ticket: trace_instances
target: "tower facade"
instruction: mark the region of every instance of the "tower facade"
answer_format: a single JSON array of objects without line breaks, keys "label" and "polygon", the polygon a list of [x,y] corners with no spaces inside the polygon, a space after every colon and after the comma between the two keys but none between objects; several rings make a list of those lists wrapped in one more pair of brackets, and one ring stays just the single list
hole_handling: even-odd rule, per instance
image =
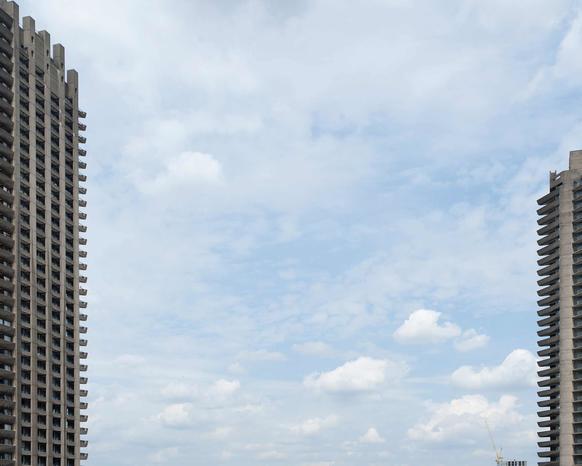
[{"label": "tower facade", "polygon": [[20,21],[18,5],[10,1],[0,0],[0,466],[77,466],[85,459],[86,409],[86,340],[84,288],[83,264],[86,227],[80,223],[87,216],[81,209],[87,205],[81,197],[85,194],[82,156],[87,155],[80,145],[86,141],[80,134],[86,127],[81,121],[86,115],[78,108],[78,74],[65,68],[65,50],[59,43],[51,47],[49,32],[35,30],[35,21],[27,16]]},{"label": "tower facade", "polygon": [[582,151],[570,152],[569,169],[560,173],[550,172],[549,193],[538,200],[539,208],[539,271],[539,332],[539,391],[539,449],[540,465],[555,466],[568,466],[582,464]]}]

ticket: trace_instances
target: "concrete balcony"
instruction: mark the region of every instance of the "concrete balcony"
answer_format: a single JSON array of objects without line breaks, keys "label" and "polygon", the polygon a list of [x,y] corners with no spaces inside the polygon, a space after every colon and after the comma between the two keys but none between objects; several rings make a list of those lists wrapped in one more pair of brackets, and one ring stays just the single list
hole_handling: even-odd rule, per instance
[{"label": "concrete balcony", "polygon": [[559,368],[557,367],[550,367],[550,368],[539,371],[538,371],[537,375],[542,378],[544,377],[548,377],[555,376],[559,374]]},{"label": "concrete balcony", "polygon": [[14,289],[14,284],[9,280],[4,279],[0,279],[0,290],[7,292],[12,293]]},{"label": "concrete balcony", "polygon": [[559,229],[555,229],[550,233],[544,236],[537,241],[537,244],[540,246],[548,245],[553,243],[559,241]]},{"label": "concrete balcony", "polygon": [[550,202],[545,205],[536,211],[539,216],[543,216],[556,210],[558,210],[557,209],[559,205],[559,201],[557,197]]},{"label": "concrete balcony", "polygon": [[[13,64],[11,60],[3,55],[0,54],[0,64],[4,69],[1,70],[6,76],[10,78],[10,87],[12,86],[13,82],[13,78],[11,74],[10,73],[12,72],[13,68]],[[7,85],[8,84],[8,80],[6,80]],[[8,69],[8,72],[4,71]]]},{"label": "concrete balcony", "polygon": [[555,294],[550,296],[544,299],[538,301],[537,303],[539,307],[549,306],[555,303],[559,302],[559,294]]},{"label": "concrete balcony", "polygon": [[[5,71],[4,69],[0,68],[0,82],[4,84],[5,86],[12,87],[13,83],[13,78],[10,73]],[[12,64],[7,60],[3,57],[0,56],[0,64],[6,67],[8,67],[7,66],[11,68]]]},{"label": "concrete balcony", "polygon": [[12,193],[4,189],[1,189],[0,187],[0,200],[1,200],[7,203],[12,204],[14,198],[13,197]]},{"label": "concrete balcony", "polygon": [[542,279],[537,282],[538,286],[542,287],[543,286],[547,286],[552,285],[558,281],[559,277],[558,269],[556,268],[551,274]]},{"label": "concrete balcony", "polygon": [[559,245],[560,244],[556,242],[549,245],[538,250],[537,252],[538,256],[542,257],[544,256],[548,256],[552,254],[558,249]]},{"label": "concrete balcony", "polygon": [[83,136],[79,136],[78,138],[80,143],[85,144],[87,141],[87,139]]},{"label": "concrete balcony", "polygon": [[551,420],[542,421],[538,422],[538,427],[543,428],[551,428],[555,427],[559,425],[559,420],[557,419],[549,419]]},{"label": "concrete balcony", "polygon": [[559,194],[559,190],[554,190],[537,200],[538,205],[542,206],[547,204],[553,201],[557,198]]},{"label": "concrete balcony", "polygon": [[11,56],[13,55],[13,49],[10,43],[5,42],[7,41],[1,40],[0,41],[0,52],[3,52],[8,55]]},{"label": "concrete balcony", "polygon": [[550,296],[555,293],[559,290],[559,283],[557,282],[553,284],[552,284],[541,289],[537,292],[538,296],[542,297],[543,296]]},{"label": "concrete balcony", "polygon": [[556,208],[554,211],[553,211],[541,218],[537,221],[538,225],[546,225],[552,222],[558,218],[559,212]]},{"label": "concrete balcony", "polygon": [[559,341],[559,336],[552,336],[552,337],[541,340],[538,341],[538,345],[539,347],[543,347],[547,346],[556,345]]},{"label": "concrete balcony", "polygon": [[13,171],[14,173],[14,168],[12,164],[8,161],[6,160],[0,159],[0,169],[4,175],[12,179]]},{"label": "concrete balcony", "polygon": [[556,313],[548,317],[539,321],[538,322],[538,326],[541,327],[549,326],[555,323],[559,322],[559,315],[560,314]]},{"label": "concrete balcony", "polygon": [[2,23],[0,23],[0,36],[1,36],[9,42],[12,42],[13,36],[12,31],[7,26]]}]

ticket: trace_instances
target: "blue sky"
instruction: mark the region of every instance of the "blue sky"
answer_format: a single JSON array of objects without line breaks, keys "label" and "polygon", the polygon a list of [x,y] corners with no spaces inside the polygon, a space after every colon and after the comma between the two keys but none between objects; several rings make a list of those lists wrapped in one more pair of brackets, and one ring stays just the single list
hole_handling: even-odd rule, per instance
[{"label": "blue sky", "polygon": [[21,2],[21,9],[67,47],[67,63],[80,71],[82,107],[88,112],[90,319],[90,466],[156,465],[317,466],[492,465],[494,459],[485,428],[487,418],[506,455],[535,462],[536,198],[545,191],[549,170],[566,168],[568,151],[582,147],[582,3],[568,0],[441,0],[295,0],[100,1],[47,0]]}]

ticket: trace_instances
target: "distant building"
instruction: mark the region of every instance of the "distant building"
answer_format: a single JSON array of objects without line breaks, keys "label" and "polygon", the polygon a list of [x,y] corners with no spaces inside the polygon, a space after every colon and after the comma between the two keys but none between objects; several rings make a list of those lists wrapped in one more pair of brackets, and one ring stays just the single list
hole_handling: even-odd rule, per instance
[{"label": "distant building", "polygon": [[549,181],[549,192],[539,200],[539,252],[539,312],[539,374],[539,430],[538,454],[541,466],[571,466],[582,464],[582,151],[575,151],[570,153],[568,170],[558,173],[551,171]]},{"label": "distant building", "polygon": [[504,461],[498,466],[527,466],[527,461],[524,461],[513,460],[509,461]]}]

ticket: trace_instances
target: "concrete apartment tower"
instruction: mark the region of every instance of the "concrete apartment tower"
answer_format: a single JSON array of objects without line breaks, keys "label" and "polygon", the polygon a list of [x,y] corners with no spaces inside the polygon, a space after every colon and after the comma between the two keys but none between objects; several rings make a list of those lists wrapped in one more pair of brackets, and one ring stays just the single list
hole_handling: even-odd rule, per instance
[{"label": "concrete apartment tower", "polygon": [[550,172],[549,193],[538,200],[539,208],[539,261],[539,322],[540,369],[539,394],[539,448],[540,465],[555,466],[569,466],[582,464],[582,151],[570,152],[569,169],[560,173]]},{"label": "concrete apartment tower", "polygon": [[78,74],[65,68],[65,50],[58,43],[51,48],[49,32],[35,30],[35,21],[27,16],[20,23],[18,6],[13,2],[0,0],[0,466],[77,466],[88,456],[82,451],[88,442],[84,440],[87,404],[82,400],[87,396],[85,372],[86,321],[83,283],[87,280],[81,273],[87,266],[80,261],[87,255],[80,248],[87,243],[81,234],[87,230],[79,222],[87,217],[79,210],[87,204],[80,198],[86,191],[81,185],[86,179],[82,172],[87,165],[79,159],[87,154],[78,146],[86,141],[79,133],[86,126],[78,121],[86,116],[78,107]]}]

